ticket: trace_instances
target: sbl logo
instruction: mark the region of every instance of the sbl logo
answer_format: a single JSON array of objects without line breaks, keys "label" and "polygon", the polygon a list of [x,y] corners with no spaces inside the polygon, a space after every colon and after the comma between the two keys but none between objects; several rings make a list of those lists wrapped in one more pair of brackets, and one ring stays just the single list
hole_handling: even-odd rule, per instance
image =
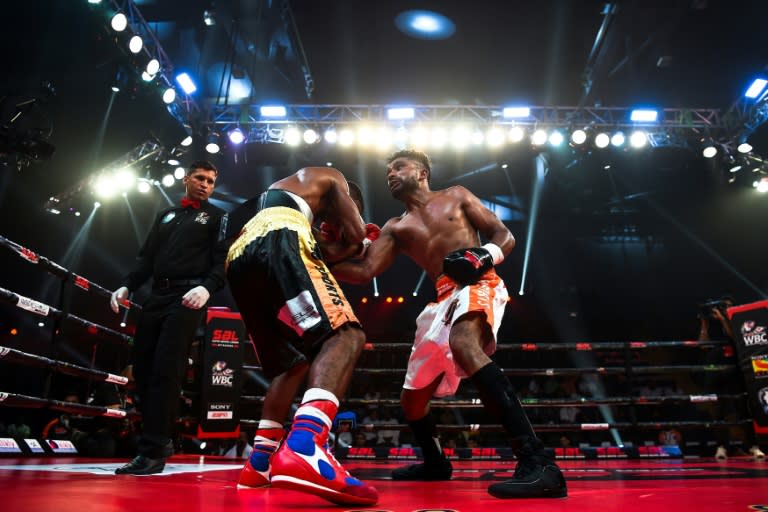
[{"label": "sbl logo", "polygon": [[237,335],[237,331],[233,329],[214,329],[212,336],[212,341],[227,341],[238,342],[239,340]]}]

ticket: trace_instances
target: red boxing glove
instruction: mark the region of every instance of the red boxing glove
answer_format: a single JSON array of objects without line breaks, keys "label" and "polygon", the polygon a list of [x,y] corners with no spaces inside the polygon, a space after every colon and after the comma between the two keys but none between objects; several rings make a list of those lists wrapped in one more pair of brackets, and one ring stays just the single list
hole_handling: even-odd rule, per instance
[{"label": "red boxing glove", "polygon": [[366,235],[362,242],[360,251],[358,253],[355,257],[360,258],[364,256],[367,249],[376,239],[378,239],[381,233],[381,229],[377,224],[369,223],[365,225]]},{"label": "red boxing glove", "polygon": [[327,242],[336,242],[340,241],[342,237],[341,230],[338,226],[327,222],[321,222],[319,229],[319,234],[322,239]]},{"label": "red boxing glove", "polygon": [[363,243],[364,244],[368,245],[377,239],[378,239],[381,233],[381,229],[377,224],[369,223],[365,225],[366,234]]}]

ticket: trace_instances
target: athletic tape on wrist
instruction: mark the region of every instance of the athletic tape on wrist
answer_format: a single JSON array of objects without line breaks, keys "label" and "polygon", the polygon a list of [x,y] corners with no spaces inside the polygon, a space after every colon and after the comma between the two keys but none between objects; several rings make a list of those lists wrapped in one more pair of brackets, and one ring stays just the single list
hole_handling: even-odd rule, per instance
[{"label": "athletic tape on wrist", "polygon": [[493,243],[490,242],[483,245],[482,247],[488,251],[492,257],[494,265],[498,265],[500,263],[504,260],[504,256],[502,251],[500,247]]}]

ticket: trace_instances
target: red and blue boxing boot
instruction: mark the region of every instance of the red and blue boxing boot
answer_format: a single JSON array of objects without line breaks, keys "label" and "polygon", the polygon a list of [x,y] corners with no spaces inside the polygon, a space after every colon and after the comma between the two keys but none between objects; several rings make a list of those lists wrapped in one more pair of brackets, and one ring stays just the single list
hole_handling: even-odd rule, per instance
[{"label": "red and blue boxing boot", "polygon": [[300,491],[316,495],[333,503],[343,505],[374,505],[378,500],[378,493],[376,489],[351,476],[334,457],[328,447],[329,430],[338,409],[338,399],[330,392],[317,388],[311,388],[305,394],[302,404],[295,414],[292,427],[287,438],[271,458],[271,483],[273,487]]},{"label": "red and blue boxing boot", "polygon": [[285,433],[281,424],[274,421],[261,419],[254,440],[253,450],[248,460],[245,464],[241,472],[238,483],[238,487],[244,487],[255,488],[270,486],[270,459],[278,447]]}]

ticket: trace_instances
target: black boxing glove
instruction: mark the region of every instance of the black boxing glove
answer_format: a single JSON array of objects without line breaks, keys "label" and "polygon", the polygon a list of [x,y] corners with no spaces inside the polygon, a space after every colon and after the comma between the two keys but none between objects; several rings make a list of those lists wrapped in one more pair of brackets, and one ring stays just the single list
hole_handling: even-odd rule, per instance
[{"label": "black boxing glove", "polygon": [[450,277],[463,286],[470,285],[476,283],[485,273],[503,260],[503,254],[500,248],[494,244],[489,243],[481,247],[461,249],[451,252],[444,258],[443,267],[443,273]]}]

